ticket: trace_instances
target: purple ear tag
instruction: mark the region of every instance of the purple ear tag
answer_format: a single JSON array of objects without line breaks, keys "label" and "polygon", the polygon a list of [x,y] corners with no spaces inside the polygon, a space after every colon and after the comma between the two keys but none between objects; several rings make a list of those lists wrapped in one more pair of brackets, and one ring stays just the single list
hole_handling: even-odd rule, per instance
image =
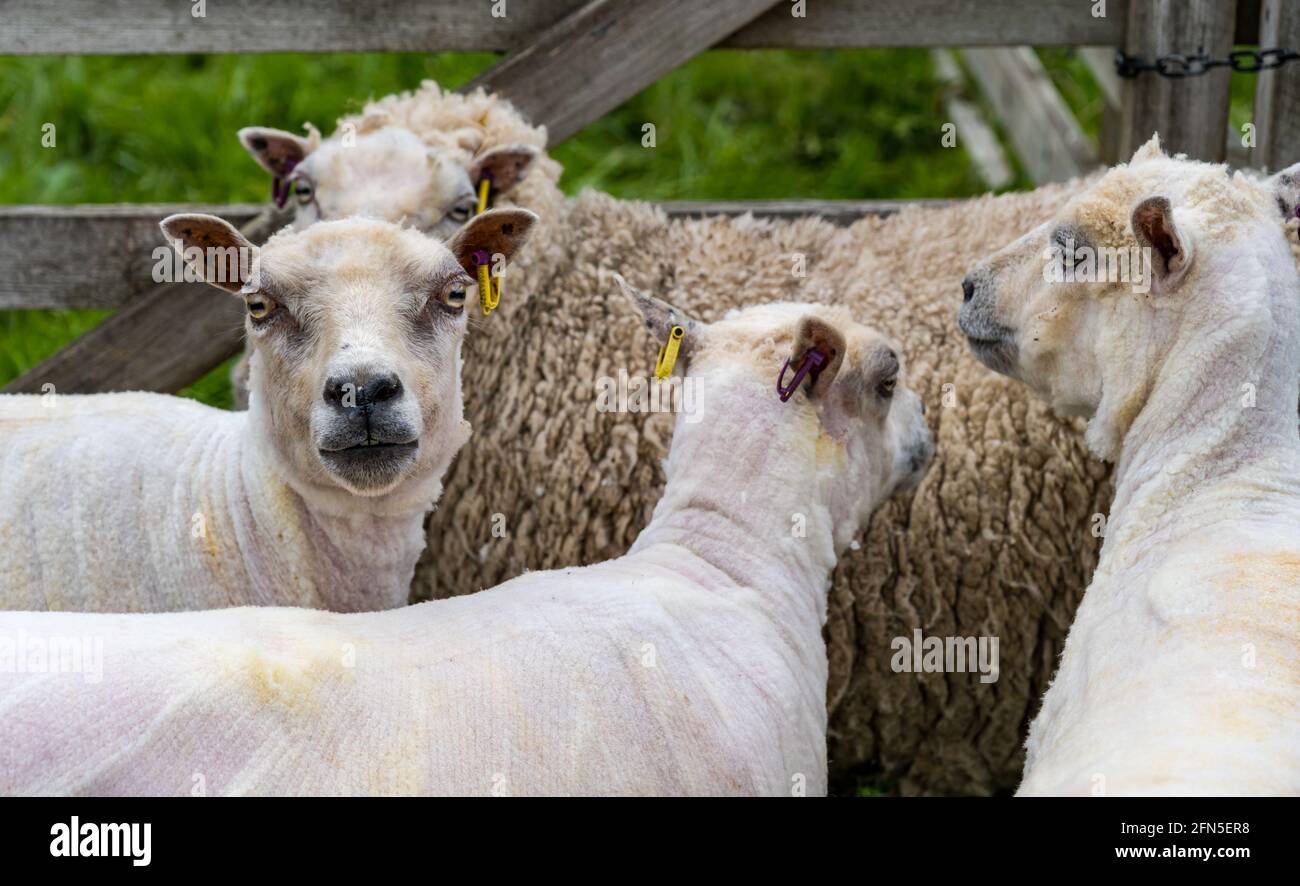
[{"label": "purple ear tag", "polygon": [[297,161],[289,160],[285,164],[282,174],[273,178],[272,199],[278,209],[284,208],[293,185],[286,179],[297,165]]},{"label": "purple ear tag", "polygon": [[789,385],[785,385],[785,376],[791,365],[791,359],[787,358],[783,366],[777,381],[777,391],[782,402],[786,402],[798,389],[807,375],[815,383],[817,376],[828,360],[818,348],[808,348]]}]

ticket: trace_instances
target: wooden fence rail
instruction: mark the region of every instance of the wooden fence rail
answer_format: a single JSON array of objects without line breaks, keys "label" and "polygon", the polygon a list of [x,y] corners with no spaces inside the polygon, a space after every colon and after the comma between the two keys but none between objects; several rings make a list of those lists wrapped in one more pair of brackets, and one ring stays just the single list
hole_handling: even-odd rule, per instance
[{"label": "wooden fence rail", "polygon": [[[537,34],[590,5],[582,0],[505,0],[503,17],[494,17],[492,0],[379,0],[375,2],[316,0],[210,0],[204,18],[194,18],[186,0],[0,0],[0,54],[122,54],[171,53],[484,50],[514,52],[533,42]],[[795,17],[791,0],[779,0],[766,15],[722,37],[718,45],[730,48],[841,48],[866,46],[1119,45],[1123,38],[1129,0],[1109,0],[1104,18],[1091,15],[1092,0],[806,0],[803,17]],[[702,15],[728,6],[726,0],[699,0],[694,5]],[[1252,41],[1258,23],[1242,22]],[[658,4],[645,0],[639,6],[652,7]]]},{"label": "wooden fence rail", "polygon": [[[165,281],[154,280],[155,252],[173,262],[171,247],[165,243],[158,226],[162,218],[177,212],[213,213],[242,228],[265,214],[268,228],[278,227],[279,221],[261,204],[196,205],[192,204],[65,205],[61,206],[0,206],[0,266],[22,270],[22,276],[0,275],[0,309],[118,309]],[[942,205],[944,200],[899,201],[887,200],[774,200],[766,201],[670,201],[658,203],[672,217],[696,217],[750,213],[760,217],[783,218],[816,215],[836,224],[848,224],[866,215],[891,215],[907,205]]]}]

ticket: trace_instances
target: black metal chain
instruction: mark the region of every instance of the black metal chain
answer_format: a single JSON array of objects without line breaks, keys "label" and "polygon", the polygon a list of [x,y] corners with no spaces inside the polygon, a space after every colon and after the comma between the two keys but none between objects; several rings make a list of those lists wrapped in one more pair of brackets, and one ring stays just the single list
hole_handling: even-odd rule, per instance
[{"label": "black metal chain", "polygon": [[1173,54],[1160,57],[1151,62],[1144,61],[1141,57],[1128,55],[1121,50],[1117,50],[1115,60],[1118,75],[1122,78],[1134,78],[1145,72],[1153,72],[1167,78],[1176,79],[1203,75],[1216,68],[1229,67],[1235,72],[1252,73],[1276,68],[1288,62],[1300,59],[1300,52],[1290,49],[1274,48],[1263,50],[1239,50],[1231,52],[1226,58],[1213,58],[1201,52],[1189,55]]}]

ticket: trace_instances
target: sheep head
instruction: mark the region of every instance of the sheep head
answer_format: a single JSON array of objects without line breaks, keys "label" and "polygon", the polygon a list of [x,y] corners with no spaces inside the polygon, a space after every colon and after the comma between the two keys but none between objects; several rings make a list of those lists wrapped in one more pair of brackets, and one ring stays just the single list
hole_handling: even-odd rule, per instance
[{"label": "sheep head", "polygon": [[308,125],[309,138],[262,126],[241,129],[238,136],[248,153],[274,178],[276,198],[292,202],[296,229],[321,221],[349,217],[366,217],[404,224],[446,240],[471,217],[476,207],[479,183],[488,179],[493,197],[508,192],[525,177],[539,151],[531,145],[502,145],[475,152],[470,131],[451,133],[434,144],[402,125],[378,125],[372,122],[368,129],[349,122],[323,142],[318,131]]},{"label": "sheep head", "polygon": [[240,296],[247,306],[246,331],[250,349],[250,418],[267,434],[278,465],[300,487],[374,498],[437,484],[453,456],[469,437],[463,418],[460,384],[460,348],[467,326],[466,306],[476,300],[475,257],[485,252],[499,262],[509,259],[524,244],[537,216],[514,209],[489,211],[475,218],[446,243],[386,222],[352,219],[321,223],[303,231],[282,231],[259,249],[223,220],[207,215],[174,215],[162,221],[162,229],[200,279]]},{"label": "sheep head", "polygon": [[[813,304],[775,303],[733,310],[720,320],[705,324],[667,302],[637,290],[617,276],[618,283],[640,313],[657,341],[663,341],[674,324],[686,328],[680,355],[685,374],[696,377],[705,388],[707,401],[717,411],[720,397],[741,426],[747,423],[746,412],[774,409],[779,417],[805,422],[816,444],[810,451],[818,485],[830,510],[838,546],[846,546],[873,509],[893,492],[918,486],[932,460],[934,446],[919,396],[903,384],[904,370],[897,348],[877,331],[853,320],[847,309]],[[781,404],[774,384],[787,357],[795,367],[814,348],[826,359],[814,376],[810,373],[789,402]],[[706,420],[696,425],[680,422],[676,434],[711,433]],[[730,419],[725,415],[714,420],[726,426]],[[737,429],[728,426],[724,433],[735,434]]]},{"label": "sheep head", "polygon": [[[1278,202],[1270,184],[1216,165],[1165,155],[1155,137],[1126,164],[1116,166],[1068,202],[1055,217],[978,264],[965,278],[958,322],[976,358],[991,369],[1022,381],[1063,415],[1089,417],[1088,443],[1102,458],[1115,458],[1123,435],[1141,409],[1177,336],[1200,323],[1225,291],[1245,292],[1269,265],[1269,250],[1287,250],[1276,217]],[[1244,260],[1243,245],[1254,241],[1265,251]]]}]

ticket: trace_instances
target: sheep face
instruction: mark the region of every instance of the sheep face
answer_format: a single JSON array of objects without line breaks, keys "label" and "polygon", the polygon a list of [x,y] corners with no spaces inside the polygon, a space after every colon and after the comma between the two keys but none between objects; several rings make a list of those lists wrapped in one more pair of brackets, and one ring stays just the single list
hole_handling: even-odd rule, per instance
[{"label": "sheep face", "polygon": [[[460,346],[466,330],[466,307],[475,297],[473,272],[476,253],[509,257],[524,243],[536,217],[522,210],[496,210],[478,216],[446,245],[416,231],[377,221],[351,219],[317,224],[304,231],[282,231],[259,250],[226,223],[210,216],[172,216],[163,222],[164,231],[184,250],[185,259],[211,283],[241,296],[247,305],[246,331],[250,347],[250,414],[267,432],[276,461],[301,485],[381,497],[408,480],[440,476],[468,436],[460,393]],[[214,277],[203,264],[204,253],[213,248],[233,248],[252,257],[247,267]]]},{"label": "sheep face", "polygon": [[[929,468],[935,451],[921,398],[905,384],[905,369],[897,346],[874,329],[854,321],[848,311],[837,307],[787,303],[757,306],[733,312],[708,326],[691,356],[693,373],[727,372],[741,354],[743,367],[775,397],[772,384],[787,355],[795,367],[812,347],[830,358],[826,364],[785,406],[802,397],[813,409],[817,420],[815,452],[819,486],[830,511],[838,548],[844,549],[875,508],[895,492],[915,490]],[[755,363],[753,355],[767,356]]]},{"label": "sheep face", "polygon": [[[1219,245],[1242,236],[1256,224],[1275,218],[1277,200],[1262,186],[1240,175],[1230,176],[1224,167],[1164,155],[1154,137],[1128,164],[1115,167],[1071,201],[1052,219],[979,264],[965,277],[958,323],[977,359],[994,370],[1024,382],[1060,414],[1094,417],[1106,397],[1120,414],[1137,409],[1186,310],[1199,309],[1188,293],[1224,271],[1206,257],[1197,258],[1197,244]],[[1090,432],[1090,441],[1102,456],[1108,448]]]},{"label": "sheep face", "polygon": [[[874,508],[895,491],[915,489],[933,461],[934,445],[921,398],[904,384],[904,368],[897,348],[877,331],[854,321],[844,308],[792,303],[767,304],[734,311],[707,325],[671,305],[628,286],[620,276],[619,283],[643,315],[654,339],[663,341],[672,327],[680,324],[686,330],[680,355],[688,375],[700,379],[706,402],[716,403],[718,388],[739,413],[759,414],[769,407],[808,425],[804,438],[812,440],[811,454],[816,473],[816,482],[829,509],[838,546],[845,548]],[[783,405],[772,387],[787,356],[794,367],[815,347],[828,361]],[[688,420],[679,423],[677,434],[699,433]]]},{"label": "sheep face", "polygon": [[240,130],[240,141],[258,163],[275,177],[280,194],[291,203],[294,213],[293,227],[301,229],[320,221],[361,216],[403,224],[446,240],[468,221],[476,207],[478,182],[490,178],[494,194],[510,189],[525,175],[538,150],[528,145],[502,146],[474,155],[453,138],[445,145],[432,147],[405,126],[385,125],[359,132],[354,124],[323,141],[313,128],[308,139],[275,129],[251,127]]}]

